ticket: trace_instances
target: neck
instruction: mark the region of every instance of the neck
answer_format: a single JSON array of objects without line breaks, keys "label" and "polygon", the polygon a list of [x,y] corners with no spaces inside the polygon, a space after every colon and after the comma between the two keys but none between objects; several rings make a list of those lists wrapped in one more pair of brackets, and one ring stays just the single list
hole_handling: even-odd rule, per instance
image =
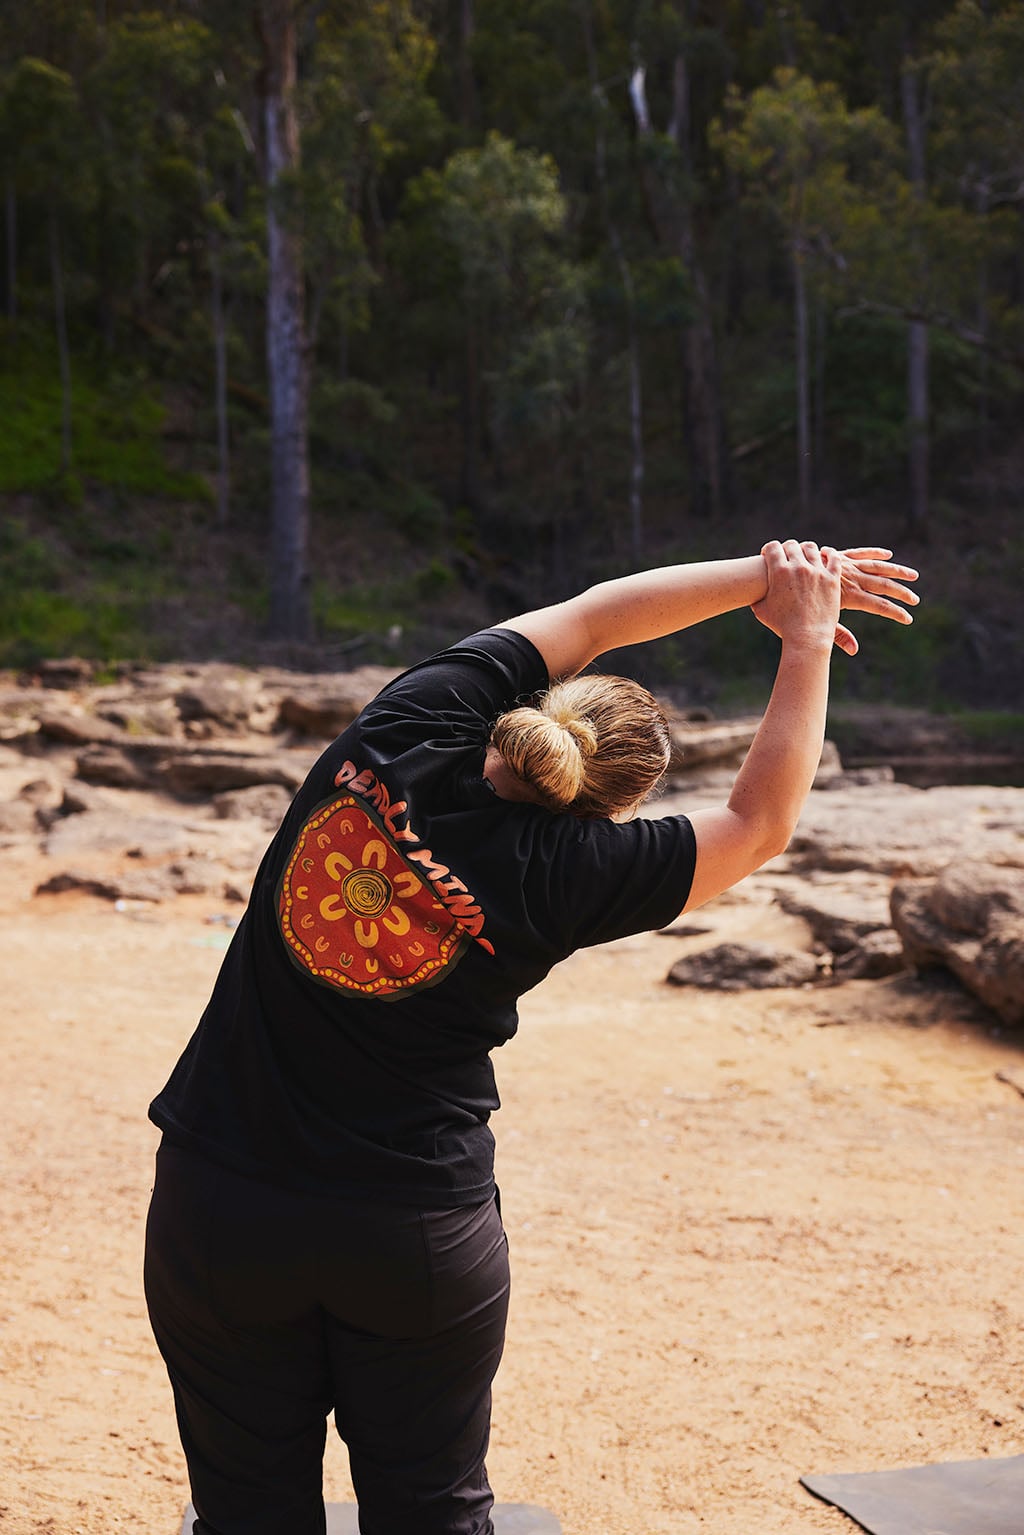
[{"label": "neck", "polygon": [[515,802],[541,803],[540,797],[534,788],[515,774],[495,746],[488,746],[483,767],[483,776],[491,785],[499,798]]}]

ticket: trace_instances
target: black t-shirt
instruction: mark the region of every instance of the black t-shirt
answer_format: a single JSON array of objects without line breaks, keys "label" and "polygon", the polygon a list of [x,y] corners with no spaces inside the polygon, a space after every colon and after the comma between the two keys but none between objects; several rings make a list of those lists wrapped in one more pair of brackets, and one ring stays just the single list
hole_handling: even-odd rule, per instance
[{"label": "black t-shirt", "polygon": [[486,1122],[499,1103],[489,1055],[517,1030],[517,999],[574,949],[664,925],[678,916],[689,892],[696,853],[692,830],[685,816],[616,824],[499,799],[482,776],[485,747],[498,714],[548,687],[545,663],[531,642],[510,629],[481,632],[411,669],[386,687],[314,765],[260,865],[246,914],[239,925],[198,1028],[149,1114],[169,1137],[215,1160],[276,1183],[434,1207],[481,1202],[493,1190],[493,1138]]}]

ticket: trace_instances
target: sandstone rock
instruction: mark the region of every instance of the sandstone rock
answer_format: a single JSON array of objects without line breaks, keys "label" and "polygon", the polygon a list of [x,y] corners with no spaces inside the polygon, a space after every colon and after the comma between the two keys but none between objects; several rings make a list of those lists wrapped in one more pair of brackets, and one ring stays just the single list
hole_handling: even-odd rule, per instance
[{"label": "sandstone rock", "polygon": [[34,895],[61,894],[73,890],[85,893],[94,894],[104,898],[114,899],[117,895],[115,882],[77,870],[65,870],[53,875],[35,887]]},{"label": "sandstone rock", "polygon": [[59,808],[60,815],[72,815],[94,810],[113,810],[116,805],[116,799],[101,787],[84,782],[73,780],[65,784]]},{"label": "sandstone rock", "polygon": [[59,872],[37,886],[34,893],[40,895],[65,893],[72,890],[110,900],[142,901],[156,904],[171,899],[180,892],[174,877],[166,870],[139,871],[126,874],[101,876],[70,869]]},{"label": "sandstone rock", "polygon": [[1024,1024],[1024,871],[974,861],[952,864],[935,880],[899,881],[892,891],[892,920],[902,942],[906,962],[916,968],[944,965],[1008,1024]]},{"label": "sandstone rock", "polygon": [[124,732],[111,722],[82,711],[76,712],[67,710],[60,712],[48,711],[38,714],[38,727],[41,735],[58,742],[74,745],[86,745],[115,742],[122,738]]},{"label": "sandstone rock", "polygon": [[56,703],[59,707],[66,707],[66,698],[55,691],[24,687],[6,687],[0,690],[0,739],[7,741],[21,740],[38,732],[38,715]]},{"label": "sandstone rock", "polygon": [[799,986],[815,980],[820,972],[815,956],[802,952],[779,949],[767,944],[730,942],[717,945],[677,961],[670,970],[666,979],[673,984],[728,991]]},{"label": "sandstone rock", "polygon": [[259,785],[280,785],[294,792],[302,783],[306,770],[278,755],[228,753],[220,751],[172,753],[156,770],[156,777],[161,786],[173,793],[187,795],[216,793]]},{"label": "sandstone rock", "polygon": [[141,766],[137,756],[115,746],[97,746],[82,753],[77,760],[77,775],[88,783],[123,789],[139,789],[151,786],[150,774]]},{"label": "sandstone rock", "polygon": [[807,921],[816,940],[834,953],[841,954],[857,949],[868,936],[880,930],[891,930],[889,899],[890,881],[879,879],[859,880],[848,875],[842,878],[833,877],[826,882],[819,879],[804,879],[794,886],[778,890],[778,903],[786,911]]},{"label": "sandstone rock", "polygon": [[212,803],[215,814],[220,819],[234,820],[251,818],[261,820],[265,825],[277,827],[291,803],[291,795],[284,786],[276,784],[259,784],[244,788],[227,791],[214,796]]},{"label": "sandstone rock", "polygon": [[877,929],[867,934],[847,951],[837,956],[833,968],[833,975],[837,980],[856,979],[880,979],[908,968],[902,942],[897,932],[891,927]]},{"label": "sandstone rock", "polygon": [[814,788],[833,791],[849,788],[895,783],[895,769],[889,765],[877,765],[864,767],[845,769],[836,774],[823,777],[820,773],[815,779]]},{"label": "sandstone rock", "polygon": [[755,719],[706,724],[684,721],[676,717],[671,719],[672,751],[669,766],[669,772],[685,771],[710,762],[739,761],[749,748],[760,721]]},{"label": "sandstone rock", "polygon": [[96,704],[96,715],[132,736],[153,736],[175,738],[182,735],[181,718],[171,698],[151,699],[131,697],[120,701]]},{"label": "sandstone rock", "polygon": [[60,805],[63,790],[59,783],[49,778],[35,778],[22,785],[18,792],[18,798],[25,801],[39,810],[47,811]]},{"label": "sandstone rock", "polygon": [[279,702],[279,723],[303,734],[330,740],[342,732],[386,684],[401,673],[391,668],[369,665],[341,675],[334,675],[321,681],[310,679],[301,689],[295,688],[284,693]]},{"label": "sandstone rock", "polygon": [[839,871],[862,869],[897,877],[936,874],[955,859],[978,857],[1000,864],[1024,868],[1024,796],[1019,789],[980,785],[918,789],[896,783],[851,789],[840,799],[831,793],[811,793],[786,856],[791,868]]},{"label": "sandstone rock", "polygon": [[257,678],[227,678],[221,679],[201,678],[177,693],[174,701],[180,716],[186,723],[201,722],[212,724],[220,731],[230,734],[244,733],[249,727],[249,718],[259,690],[259,683]]},{"label": "sandstone rock", "polygon": [[95,672],[95,664],[83,658],[76,657],[42,659],[32,669],[32,675],[40,679],[44,686],[64,690],[76,689],[87,685],[92,679]]},{"label": "sandstone rock", "polygon": [[13,800],[0,802],[0,837],[6,846],[33,836],[39,831],[38,813],[36,807],[27,801],[18,798]]},{"label": "sandstone rock", "polygon": [[45,852],[56,860],[91,853],[132,852],[141,857],[151,858],[185,850],[189,842],[188,829],[180,823],[165,817],[137,815],[129,816],[116,810],[89,810],[57,820],[50,829],[45,842]]}]

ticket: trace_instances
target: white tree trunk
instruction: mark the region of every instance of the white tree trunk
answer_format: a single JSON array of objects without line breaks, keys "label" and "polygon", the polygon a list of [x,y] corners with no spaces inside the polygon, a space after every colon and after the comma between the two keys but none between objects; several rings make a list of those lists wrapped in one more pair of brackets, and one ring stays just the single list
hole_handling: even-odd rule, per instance
[{"label": "white tree trunk", "polygon": [[264,111],[267,206],[268,287],[267,298],[267,356],[271,425],[271,631],[277,637],[305,641],[311,636],[310,580],[309,569],[308,359],[306,338],[302,240],[293,200],[296,190],[287,183],[300,169],[300,145],[296,103],[296,28],[292,0],[263,0],[261,15],[264,56]]},{"label": "white tree trunk", "polygon": [[[912,321],[909,326],[907,371],[910,493],[909,521],[912,529],[923,536],[929,525],[929,329],[924,321]],[[919,72],[909,59],[905,59],[901,79],[901,93],[908,152],[909,173],[916,199],[921,202],[925,195],[925,129]]]},{"label": "white tree trunk", "polygon": [[[584,3],[582,14],[595,121],[595,162],[604,225],[619,271],[625,305],[629,370],[631,462],[629,482],[629,514],[632,563],[639,568],[644,560],[644,513],[643,494],[645,471],[642,374],[633,275],[618,227],[612,216],[608,188],[606,144],[603,120],[606,102],[599,83],[590,7]],[[646,111],[642,80],[643,72],[640,68],[638,98]]]}]

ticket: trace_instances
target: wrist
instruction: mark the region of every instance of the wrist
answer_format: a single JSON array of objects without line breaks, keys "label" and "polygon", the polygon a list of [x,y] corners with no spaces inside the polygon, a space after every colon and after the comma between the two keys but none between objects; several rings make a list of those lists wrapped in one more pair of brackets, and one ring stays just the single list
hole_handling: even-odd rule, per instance
[{"label": "wrist", "polygon": [[834,645],[835,635],[835,624],[827,628],[817,626],[794,629],[781,635],[783,656],[798,657],[817,658],[830,656]]}]

